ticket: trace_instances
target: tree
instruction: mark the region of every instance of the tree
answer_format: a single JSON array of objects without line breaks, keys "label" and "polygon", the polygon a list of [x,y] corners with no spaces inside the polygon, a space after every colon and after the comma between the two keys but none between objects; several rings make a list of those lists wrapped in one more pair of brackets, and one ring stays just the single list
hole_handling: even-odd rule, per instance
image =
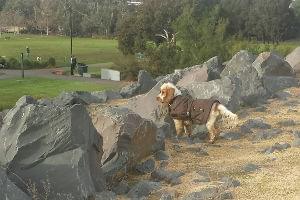
[{"label": "tree", "polygon": [[176,28],[176,32],[178,32],[178,40],[180,40],[182,51],[181,61],[182,67],[185,67],[201,63],[209,58],[217,55],[225,59],[228,55],[226,49],[227,42],[226,35],[226,29],[228,25],[228,20],[221,17],[221,10],[219,5],[215,2],[214,4],[208,0],[206,1],[202,1],[202,4],[198,4],[196,1],[191,4],[186,5],[185,9],[183,13],[178,19],[175,24]]},{"label": "tree", "polygon": [[0,11],[2,11],[2,9],[3,9],[5,5],[7,0],[0,0]]},{"label": "tree", "polygon": [[163,1],[159,0],[147,0],[140,6],[133,9],[120,19],[117,28],[118,32],[119,48],[124,54],[132,54],[136,52],[144,52],[146,49],[146,41],[153,41],[158,45],[163,42],[162,38],[157,36],[157,34],[162,32],[165,28],[170,34],[174,34],[172,24],[181,13],[183,1],[179,0],[167,0]]},{"label": "tree", "polygon": [[250,35],[261,41],[266,42],[270,42],[277,43],[285,39],[289,38],[291,32],[294,32],[295,17],[292,10],[290,8],[291,0],[264,0],[266,1],[255,0],[253,5],[250,9],[249,14],[249,19],[247,23],[247,27],[250,27],[248,31]]}]

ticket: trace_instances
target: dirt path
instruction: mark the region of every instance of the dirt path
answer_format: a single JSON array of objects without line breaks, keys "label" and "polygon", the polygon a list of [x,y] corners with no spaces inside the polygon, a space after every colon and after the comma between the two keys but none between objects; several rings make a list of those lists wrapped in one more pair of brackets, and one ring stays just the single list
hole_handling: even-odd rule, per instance
[{"label": "dirt path", "polygon": [[[166,143],[166,150],[170,156],[166,169],[184,172],[185,175],[181,178],[182,182],[181,184],[174,186],[164,183],[162,189],[153,193],[150,199],[159,199],[163,191],[175,191],[178,199],[191,192],[213,185],[217,184],[221,177],[228,176],[240,181],[241,186],[231,189],[234,199],[245,200],[293,200],[300,199],[300,148],[293,147],[282,151],[269,154],[261,153],[262,150],[273,145],[277,142],[286,142],[291,144],[294,138],[292,132],[296,130],[300,130],[300,88],[292,88],[287,91],[293,95],[286,100],[269,100],[265,106],[266,110],[260,113],[254,108],[243,109],[239,114],[240,115],[239,126],[249,119],[261,118],[273,128],[279,128],[284,131],[276,137],[270,139],[257,142],[253,142],[251,134],[242,137],[241,139],[230,141],[223,139],[219,139],[214,146],[206,143],[190,144],[184,140],[177,143],[168,139]],[[208,172],[211,182],[198,183],[192,181],[195,177],[195,172]],[[243,167],[248,163],[252,163],[259,166],[259,170],[252,172],[244,172]],[[286,119],[293,119],[297,124],[293,126],[282,127],[276,123]],[[133,183],[143,179],[151,179],[150,175],[140,176],[132,174],[129,177],[129,181]],[[197,148],[203,149],[210,155],[207,156],[195,153]],[[254,130],[255,133],[262,130]]]},{"label": "dirt path", "polygon": [[[106,80],[102,80],[98,78],[87,78],[74,76],[56,75],[55,75],[51,72],[55,70],[56,69],[52,68],[50,69],[42,69],[26,70],[24,71],[25,77],[37,77],[48,78],[57,79],[70,80],[83,81],[90,82],[107,84],[118,85],[123,85],[127,83],[114,81]],[[0,80],[3,79],[16,78],[21,77],[21,71],[19,70],[10,70],[0,69]]]}]

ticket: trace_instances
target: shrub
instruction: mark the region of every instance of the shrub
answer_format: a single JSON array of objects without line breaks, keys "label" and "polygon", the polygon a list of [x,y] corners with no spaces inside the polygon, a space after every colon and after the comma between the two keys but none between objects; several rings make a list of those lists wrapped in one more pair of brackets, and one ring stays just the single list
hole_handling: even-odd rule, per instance
[{"label": "shrub", "polygon": [[24,67],[28,69],[31,68],[33,69],[38,68],[44,68],[48,66],[48,62],[44,62],[27,59],[24,59],[23,61]]},{"label": "shrub", "polygon": [[176,68],[180,68],[181,51],[180,47],[173,44],[167,43],[161,43],[160,45],[156,46],[156,45],[152,43],[148,43],[147,48],[145,54],[146,59],[142,61],[143,68],[152,74],[156,76],[172,73]]},{"label": "shrub", "polygon": [[6,66],[7,66],[7,62],[6,62],[5,58],[1,57],[0,58],[0,64]]},{"label": "shrub", "polygon": [[24,67],[29,68],[33,67],[32,66],[32,61],[28,59],[24,59],[23,62]]},{"label": "shrub", "polygon": [[134,56],[133,55],[129,55],[124,58],[121,59],[123,60],[117,60],[116,62],[116,66],[112,68],[121,72],[121,79],[124,80],[132,81],[137,80],[138,72],[142,69],[139,64],[136,60]]},{"label": "shrub", "polygon": [[8,61],[7,65],[9,69],[10,68],[11,69],[20,68],[20,63],[17,59],[13,58],[10,58]]},{"label": "shrub", "polygon": [[49,58],[47,64],[48,62],[48,66],[53,67],[57,66],[56,65],[56,61],[55,58],[51,57]]}]

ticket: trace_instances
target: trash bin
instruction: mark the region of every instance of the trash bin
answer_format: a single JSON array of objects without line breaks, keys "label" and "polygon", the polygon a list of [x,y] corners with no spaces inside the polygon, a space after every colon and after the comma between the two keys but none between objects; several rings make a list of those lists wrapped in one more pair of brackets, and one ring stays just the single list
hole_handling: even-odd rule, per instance
[{"label": "trash bin", "polygon": [[83,73],[87,73],[88,71],[88,66],[86,64],[82,63],[77,63],[77,70],[79,75],[83,76]]}]

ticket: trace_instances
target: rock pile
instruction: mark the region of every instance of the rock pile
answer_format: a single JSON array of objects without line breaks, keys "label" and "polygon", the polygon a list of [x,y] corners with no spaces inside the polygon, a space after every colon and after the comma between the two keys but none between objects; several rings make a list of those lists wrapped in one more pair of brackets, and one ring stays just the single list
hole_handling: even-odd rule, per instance
[{"label": "rock pile", "polygon": [[[285,99],[290,95],[279,91],[287,87],[299,86],[299,82],[294,76],[299,63],[297,59],[298,48],[284,59],[277,54],[266,52],[256,56],[247,51],[240,51],[224,65],[218,57],[212,58],[205,63],[181,70],[154,80],[148,72],[140,71],[138,81],[124,88],[119,92],[106,91],[102,92],[75,92],[63,93],[52,100],[43,99],[38,101],[28,96],[22,97],[13,109],[0,113],[0,199],[29,199],[37,194],[40,198],[59,199],[115,199],[116,195],[125,195],[132,199],[144,199],[152,192],[160,189],[162,185],[159,181],[164,181],[164,184],[176,185],[181,184],[181,179],[185,174],[181,172],[167,170],[168,160],[172,156],[164,152],[165,145],[164,140],[174,133],[173,119],[165,115],[165,108],[161,108],[155,100],[163,83],[172,82],[185,94],[190,95],[194,98],[217,98],[223,104],[233,111],[238,111],[242,105],[255,105],[258,112],[264,112],[267,108],[259,104],[273,97]],[[245,135],[250,135],[254,142],[272,138],[281,133],[281,129],[276,129],[262,119],[257,118],[246,121],[241,127],[240,131],[222,133],[221,137],[230,140],[235,140]],[[225,176],[218,184],[189,193],[182,199],[194,199],[217,198],[226,199],[234,197],[228,189],[239,186],[239,182]],[[130,188],[126,181],[117,182],[129,171],[133,169],[140,174],[146,174],[152,180],[140,181]],[[268,154],[291,147],[299,147],[299,134],[295,131],[295,140],[291,145],[278,143],[262,151]],[[172,148],[179,154],[184,150],[193,152],[197,156],[209,156],[206,150],[201,147],[191,147],[183,149],[179,144],[173,144]],[[201,143],[206,131],[203,127],[198,127],[192,132],[202,136],[191,139],[190,144]],[[211,178],[207,175],[199,172],[195,177],[194,184],[211,182]],[[111,106],[103,104],[111,100],[129,98],[127,105],[117,106]],[[297,125],[292,119],[278,122],[277,126],[284,128]],[[261,168],[255,164],[250,163],[241,169],[246,172],[253,172]],[[166,192],[161,195],[162,199],[175,198],[176,194]],[[154,158],[148,157],[154,154]]]}]

